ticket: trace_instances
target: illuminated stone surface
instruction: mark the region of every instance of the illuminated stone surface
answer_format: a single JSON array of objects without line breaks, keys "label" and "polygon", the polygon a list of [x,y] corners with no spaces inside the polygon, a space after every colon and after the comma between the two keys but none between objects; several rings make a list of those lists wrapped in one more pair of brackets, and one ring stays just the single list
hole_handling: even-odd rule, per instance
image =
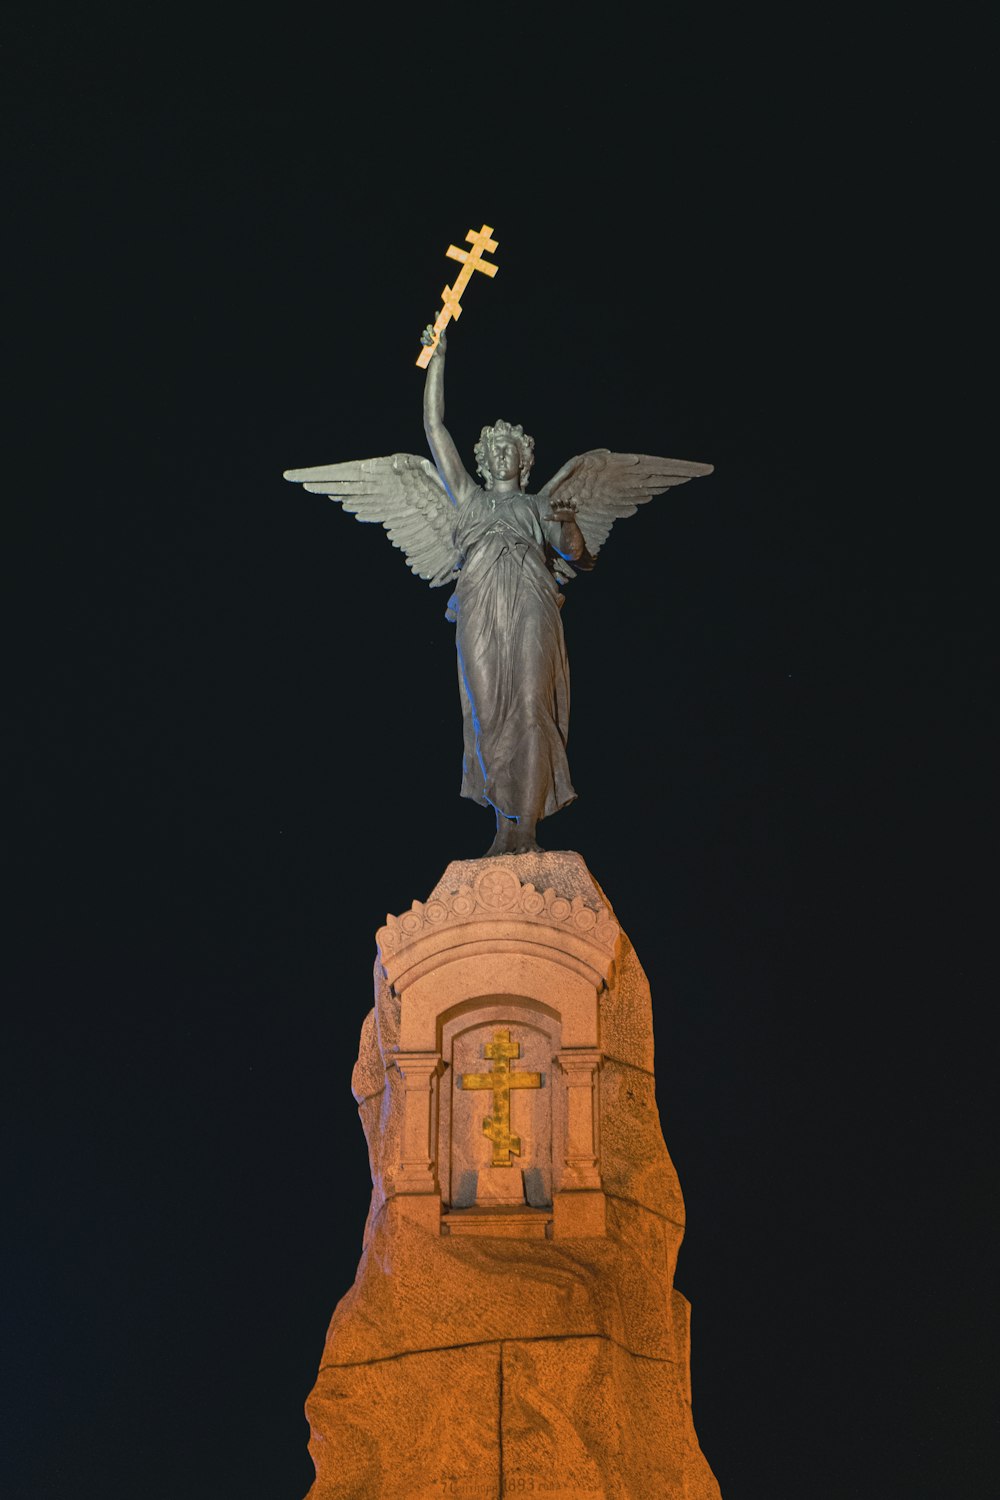
[{"label": "illuminated stone surface", "polygon": [[[573,853],[534,853],[451,864],[430,898],[380,929],[374,1008],[364,1022],[353,1085],[369,1147],[374,1191],[356,1281],[335,1309],[317,1383],[307,1405],[317,1477],[308,1500],[424,1500],[447,1495],[473,1500],[525,1493],[649,1500],[719,1500],[718,1487],[697,1442],[690,1408],[688,1305],[672,1284],[685,1215],[679,1185],[663,1139],[655,1100],[650,994],[637,958],[581,858]],[[521,1145],[508,1167],[496,1165],[484,1124],[492,1094],[462,1088],[463,1076],[488,1071],[485,1049],[501,1028],[520,1049],[513,1067],[539,1073],[539,1086],[510,1091],[511,1126]]]}]

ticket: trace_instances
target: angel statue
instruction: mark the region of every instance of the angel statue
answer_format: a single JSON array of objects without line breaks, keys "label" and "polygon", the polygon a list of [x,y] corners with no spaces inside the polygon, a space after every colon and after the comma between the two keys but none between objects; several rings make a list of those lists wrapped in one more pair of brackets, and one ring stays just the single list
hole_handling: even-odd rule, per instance
[{"label": "angel statue", "polygon": [[[444,423],[445,336],[442,332],[427,369],[423,405],[425,431],[434,462],[407,454],[286,471],[284,478],[337,500],[361,522],[380,522],[414,573],[435,587],[454,584],[446,616],[456,623],[459,686],[464,723],[463,795],[495,810],[496,832],[489,856],[537,851],[536,824],[574,800],[566,753],[569,713],[569,671],[561,619],[561,585],[592,566],[614,523],[660,492],[712,471],[712,465],[596,449],[570,459],[536,495],[526,492],[535,443],[520,426],[501,421],[483,428],[474,452],[481,485],[470,476]],[[422,342],[433,342],[433,329],[427,329]]]}]

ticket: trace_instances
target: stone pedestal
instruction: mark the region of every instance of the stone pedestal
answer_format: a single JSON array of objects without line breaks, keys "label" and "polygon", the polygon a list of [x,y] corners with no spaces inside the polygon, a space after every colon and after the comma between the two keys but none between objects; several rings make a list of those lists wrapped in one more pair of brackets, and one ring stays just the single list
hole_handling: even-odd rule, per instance
[{"label": "stone pedestal", "polygon": [[529,1492],[592,1500],[719,1500],[719,1489],[698,1445],[690,1410],[688,1304],[672,1285],[684,1217],[680,1188],[661,1133],[654,1092],[651,1008],[647,980],[605,897],[576,853],[548,853],[452,863],[428,900],[387,921],[378,934],[374,1008],[365,1020],[352,1084],[369,1147],[374,1191],[356,1281],[335,1310],[316,1387],[307,1406],[317,1478],[307,1500],[425,1500],[446,1495],[475,1500]]}]

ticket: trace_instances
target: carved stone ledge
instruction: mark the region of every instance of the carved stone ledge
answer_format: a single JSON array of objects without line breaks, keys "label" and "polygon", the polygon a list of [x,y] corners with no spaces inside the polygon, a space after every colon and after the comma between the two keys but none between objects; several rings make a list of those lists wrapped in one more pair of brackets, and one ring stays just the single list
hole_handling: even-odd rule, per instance
[{"label": "carved stone ledge", "polygon": [[613,956],[620,930],[594,887],[592,896],[578,892],[569,899],[552,886],[540,891],[531,881],[522,883],[508,858],[484,861],[472,884],[463,883],[454,891],[443,891],[426,902],[415,901],[409,910],[399,916],[387,915],[386,924],[377,932],[377,943],[383,959],[398,957],[406,948],[432,933],[469,923],[487,920],[527,922],[581,937]]}]

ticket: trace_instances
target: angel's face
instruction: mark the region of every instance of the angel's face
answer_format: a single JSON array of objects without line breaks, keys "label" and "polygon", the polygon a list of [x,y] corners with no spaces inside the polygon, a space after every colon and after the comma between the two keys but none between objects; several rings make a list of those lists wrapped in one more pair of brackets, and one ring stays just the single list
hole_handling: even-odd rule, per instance
[{"label": "angel's face", "polygon": [[489,445],[489,465],[494,480],[520,480],[520,448],[515,438],[502,435],[495,435]]}]

